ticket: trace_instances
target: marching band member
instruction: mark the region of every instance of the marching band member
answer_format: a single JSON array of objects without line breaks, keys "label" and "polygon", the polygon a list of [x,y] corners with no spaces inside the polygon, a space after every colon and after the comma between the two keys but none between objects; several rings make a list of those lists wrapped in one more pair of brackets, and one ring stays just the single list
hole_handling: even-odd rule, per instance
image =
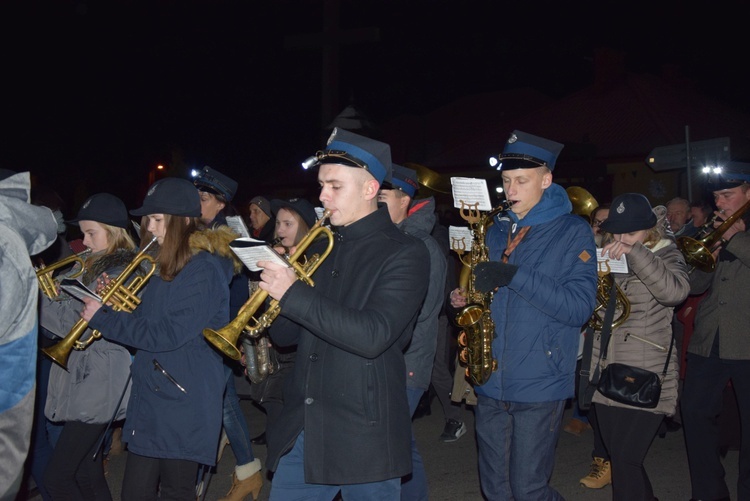
[{"label": "marching band member", "polygon": [[[229,492],[219,501],[240,501],[253,492],[257,495],[262,486],[261,461],[254,456],[252,441],[246,420],[241,408],[235,385],[235,371],[242,375],[241,365],[224,357],[226,380],[226,387],[223,398],[223,428],[237,462],[232,475],[232,485]],[[238,183],[234,180],[210,167],[206,166],[195,178],[193,182],[199,192],[201,207],[201,221],[210,228],[227,225],[227,216],[233,216],[237,212],[231,203],[236,193]],[[249,296],[248,277],[244,268],[241,272],[234,276],[230,284],[230,318],[234,318]],[[224,444],[219,444],[220,452]]]},{"label": "marching band member", "polygon": [[[275,218],[275,225],[274,240],[279,242],[276,248],[280,253],[290,255],[294,248],[310,230],[315,223],[317,218],[313,205],[307,200],[300,198],[294,198],[286,200],[278,199],[271,200],[272,212]],[[267,421],[275,421],[281,417],[283,404],[283,386],[286,375],[292,371],[296,352],[296,345],[278,347],[269,342],[269,365],[273,366],[274,370],[268,374],[262,382],[251,384],[250,391],[253,400],[261,405],[265,411]],[[265,433],[254,441],[266,439]],[[261,335],[267,336],[267,332]]]},{"label": "marching band member", "polygon": [[[596,256],[593,235],[583,218],[571,213],[572,205],[566,191],[553,181],[553,171],[563,144],[515,130],[506,143],[498,163],[507,200],[514,202],[511,208],[497,216],[486,237],[490,260],[476,265],[475,289],[483,293],[497,289],[489,308],[497,331],[491,346],[499,367],[485,384],[475,387],[477,398],[475,415],[480,483],[487,499],[562,499],[549,482],[554,466],[554,451],[558,441],[565,401],[574,395],[574,377],[580,328],[589,318],[596,302]],[[451,307],[460,308],[466,305],[466,298],[456,288],[451,294]]]},{"label": "marching band member", "polygon": [[285,382],[283,419],[268,423],[268,468],[274,471],[270,500],[307,499],[333,499],[339,491],[345,500],[399,499],[401,478],[411,472],[411,425],[406,390],[404,354],[428,286],[429,258],[423,242],[402,232],[391,222],[386,206],[377,207],[378,190],[391,168],[390,146],[336,127],[325,149],[304,165],[319,164],[320,201],[331,211],[330,222],[336,229],[335,245],[314,274],[314,288],[297,279],[294,270],[279,264],[263,261],[260,287],[280,303],[280,314],[269,331],[275,345],[298,345],[294,369]]},{"label": "marching band member", "polygon": [[199,230],[196,222],[201,214],[200,196],[192,183],[185,179],[164,178],[150,186],[141,208],[131,211],[136,216],[149,215],[148,230],[160,244],[157,260],[159,276],[153,275],[143,293],[141,305],[129,314],[87,298],[81,317],[110,340],[136,349],[132,367],[132,390],[128,405],[128,415],[123,428],[123,441],[129,446],[122,491],[122,500],[190,499],[195,497],[195,485],[199,464],[214,465],[222,422],[222,397],[226,383],[222,357],[205,340],[201,332],[204,327],[220,328],[229,321],[229,282],[234,273],[229,242],[237,236],[228,229]]},{"label": "marching band member", "polygon": [[[613,496],[614,501],[647,500],[656,499],[643,462],[664,417],[675,413],[677,399],[678,357],[670,347],[672,340],[672,320],[674,308],[686,298],[689,292],[689,283],[684,258],[667,232],[666,213],[663,206],[659,218],[645,196],[637,193],[626,193],[613,199],[608,219],[600,225],[604,233],[602,253],[616,261],[625,255],[629,271],[625,274],[615,273],[613,278],[630,303],[630,314],[624,322],[612,330],[606,351],[606,364],[620,363],[661,374],[669,357],[669,364],[657,406],[653,408],[638,408],[609,399],[597,391],[592,399],[598,429],[611,461]],[[595,336],[590,371],[594,373],[600,358],[602,336]]]},{"label": "marching band member", "polygon": [[716,226],[732,216],[736,219],[721,236],[719,249],[715,251],[716,269],[711,273],[696,269],[690,273],[691,294],[707,293],[697,309],[694,328],[687,351],[687,367],[681,401],[681,408],[690,473],[693,498],[705,500],[728,500],[730,493],[726,483],[724,466],[720,454],[720,430],[717,418],[722,408],[722,393],[730,380],[736,396],[742,433],[739,454],[739,472],[737,484],[737,499],[750,499],[750,396],[750,344],[747,336],[750,323],[750,288],[750,232],[746,231],[750,223],[750,212],[746,207],[750,200],[750,171],[740,164],[731,166],[712,187],[714,198],[718,209]]},{"label": "marching band member", "polygon": [[[45,409],[45,416],[52,422],[64,423],[44,475],[43,483],[53,499],[110,500],[111,496],[104,474],[101,451],[97,450],[110,420],[116,412],[116,419],[123,419],[126,413],[131,356],[126,347],[101,339],[93,342],[83,351],[71,350],[67,364],[67,370],[56,364],[51,367]],[[130,222],[125,204],[115,196],[104,192],[88,197],[71,223],[78,223],[83,235],[83,243],[92,253],[86,260],[81,281],[94,291],[105,275],[116,276],[135,256],[135,244],[128,231]],[[83,304],[66,293],[53,299],[40,295],[40,324],[59,337],[64,338],[79,320]],[[85,342],[93,333],[90,329],[80,339]],[[118,404],[124,392],[125,397],[118,409]]]}]

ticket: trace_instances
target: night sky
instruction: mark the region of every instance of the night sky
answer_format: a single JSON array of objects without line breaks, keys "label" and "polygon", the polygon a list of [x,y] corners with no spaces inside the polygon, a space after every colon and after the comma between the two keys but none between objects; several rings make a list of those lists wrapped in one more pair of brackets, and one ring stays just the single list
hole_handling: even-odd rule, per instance
[{"label": "night sky", "polygon": [[[97,191],[110,191],[130,201],[147,181],[148,171],[160,163],[172,167],[171,175],[186,175],[187,168],[209,165],[240,180],[240,197],[249,198],[269,175],[298,175],[298,162],[322,146],[321,73],[322,51],[317,47],[289,49],[291,38],[323,31],[323,1],[206,1],[81,1],[7,2],[0,4],[0,38],[3,91],[0,167],[31,171],[39,182],[79,198]],[[665,5],[640,9],[632,3],[530,2],[483,1],[441,2],[341,0],[339,29],[365,31],[377,27],[379,40],[340,46],[338,112],[351,100],[377,124],[404,113],[422,114],[468,94],[530,86],[558,98],[592,83],[594,49],[605,46],[625,51],[628,71],[658,73],[665,64],[674,64],[705,93],[750,112],[744,88],[748,44],[741,2],[651,2]]]}]

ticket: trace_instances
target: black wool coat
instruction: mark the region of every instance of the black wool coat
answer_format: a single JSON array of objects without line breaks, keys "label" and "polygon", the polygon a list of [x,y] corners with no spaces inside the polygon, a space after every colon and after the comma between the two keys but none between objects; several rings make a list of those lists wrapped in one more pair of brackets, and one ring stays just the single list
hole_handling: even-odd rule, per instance
[{"label": "black wool coat", "polygon": [[281,313],[270,329],[272,340],[279,345],[298,344],[295,370],[285,380],[284,407],[281,417],[267,425],[268,447],[267,467],[274,471],[282,455],[290,450],[300,432],[304,429],[306,482],[338,485],[373,482],[404,476],[411,472],[411,423],[406,393],[404,350],[412,335],[413,327],[426,293],[429,277],[429,254],[423,242],[400,231],[391,221],[384,205],[373,213],[348,226],[337,229],[333,250],[314,275],[315,286],[311,287],[298,280],[280,300]]}]

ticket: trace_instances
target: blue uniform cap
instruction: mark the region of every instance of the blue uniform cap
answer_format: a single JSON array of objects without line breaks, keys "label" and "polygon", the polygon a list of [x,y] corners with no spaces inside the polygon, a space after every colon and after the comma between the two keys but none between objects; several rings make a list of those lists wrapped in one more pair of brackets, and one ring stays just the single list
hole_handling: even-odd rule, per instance
[{"label": "blue uniform cap", "polygon": [[383,184],[383,187],[387,189],[397,189],[402,191],[412,198],[414,197],[419,187],[417,172],[415,170],[396,164],[392,164],[392,169],[391,176],[388,177]]},{"label": "blue uniform cap", "polygon": [[193,183],[200,191],[206,191],[214,194],[223,196],[226,201],[230,202],[233,198],[236,192],[238,185],[236,181],[206,165],[201,172],[194,178]]},{"label": "blue uniform cap", "polygon": [[328,140],[327,145],[323,151],[319,151],[316,155],[304,161],[302,165],[306,169],[325,163],[332,163],[363,168],[369,172],[381,185],[390,174],[392,167],[390,145],[337,127],[333,131]]},{"label": "blue uniform cap", "polygon": [[497,161],[499,161],[497,170],[511,170],[525,168],[534,168],[542,166],[546,166],[553,172],[556,160],[564,146],[563,144],[520,131],[515,129],[507,141],[502,154],[498,156]]}]

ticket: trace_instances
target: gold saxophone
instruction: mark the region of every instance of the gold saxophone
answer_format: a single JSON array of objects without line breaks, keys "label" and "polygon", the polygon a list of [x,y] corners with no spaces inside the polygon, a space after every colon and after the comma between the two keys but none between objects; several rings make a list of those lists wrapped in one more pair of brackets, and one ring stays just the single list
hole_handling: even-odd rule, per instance
[{"label": "gold saxophone", "polygon": [[[251,338],[258,338],[272,323],[280,312],[279,300],[271,300],[266,311],[256,320],[254,314],[261,308],[268,296],[268,292],[258,288],[244,304],[235,318],[230,323],[218,330],[207,328],[203,329],[203,336],[224,355],[235,360],[240,360],[242,354],[237,347],[238,340],[243,333]],[[324,221],[330,216],[330,211],[326,210],[323,215],[297,245],[295,251],[287,260],[294,269],[299,279],[310,285],[314,285],[312,277],[315,271],[330,253],[333,247],[334,238],[330,229],[323,225]],[[326,235],[329,244],[322,255],[315,254],[303,263],[299,262],[307,249],[320,234]],[[254,320],[254,324],[249,323]]]},{"label": "gold saxophone", "polygon": [[467,305],[456,315],[455,322],[462,330],[457,340],[460,346],[459,361],[466,366],[466,374],[472,384],[478,386],[485,384],[493,372],[497,370],[498,364],[492,353],[492,342],[495,337],[495,325],[489,309],[493,296],[493,292],[483,293],[474,288],[474,271],[478,263],[489,261],[489,251],[485,243],[486,233],[498,213],[508,210],[514,202],[504,201],[497,207],[481,216],[475,205],[467,207],[462,202],[461,217],[468,222],[473,233],[471,249],[468,254],[468,260],[463,256],[464,252],[453,245],[459,256],[463,265],[459,281],[461,289],[465,291]]},{"label": "gold saxophone", "polygon": [[[158,239],[155,237],[145,246],[118,276],[107,284],[100,296],[102,304],[112,304],[113,310],[131,313],[141,302],[137,294],[153,274],[156,268],[156,261],[145,251]],[[81,318],[61,341],[52,346],[40,350],[46,355],[63,368],[67,370],[67,361],[72,350],[84,350],[92,343],[101,338],[101,334],[98,330],[94,330],[89,338],[84,341],[79,340],[88,327],[88,321]],[[137,275],[129,282],[130,277],[139,269],[144,262],[150,263],[150,268],[144,276]]]}]

